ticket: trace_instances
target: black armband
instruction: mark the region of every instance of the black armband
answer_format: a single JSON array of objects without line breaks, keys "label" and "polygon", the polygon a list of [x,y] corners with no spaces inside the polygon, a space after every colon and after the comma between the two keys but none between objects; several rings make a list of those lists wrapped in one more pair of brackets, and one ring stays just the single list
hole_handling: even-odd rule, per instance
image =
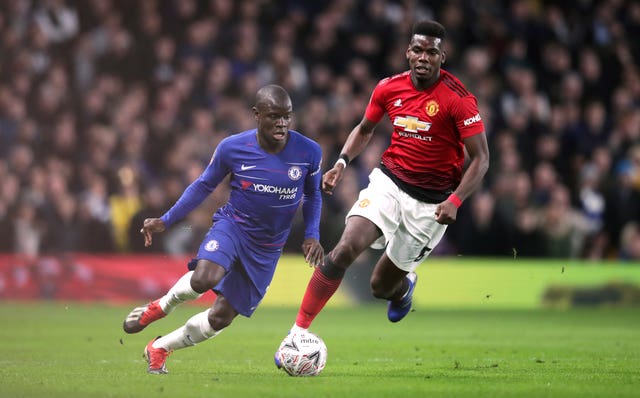
[{"label": "black armband", "polygon": [[348,165],[350,164],[350,160],[348,156],[349,155],[347,155],[343,153],[342,152],[339,156],[339,159],[343,159],[346,163]]}]

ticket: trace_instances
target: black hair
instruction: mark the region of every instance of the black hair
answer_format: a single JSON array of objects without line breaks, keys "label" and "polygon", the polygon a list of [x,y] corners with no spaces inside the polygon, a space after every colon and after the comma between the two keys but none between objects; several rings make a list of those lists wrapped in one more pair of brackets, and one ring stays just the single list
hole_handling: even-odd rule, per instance
[{"label": "black hair", "polygon": [[444,39],[446,35],[446,30],[443,25],[435,21],[429,20],[416,22],[413,26],[412,31],[412,35],[421,35],[439,38]]}]

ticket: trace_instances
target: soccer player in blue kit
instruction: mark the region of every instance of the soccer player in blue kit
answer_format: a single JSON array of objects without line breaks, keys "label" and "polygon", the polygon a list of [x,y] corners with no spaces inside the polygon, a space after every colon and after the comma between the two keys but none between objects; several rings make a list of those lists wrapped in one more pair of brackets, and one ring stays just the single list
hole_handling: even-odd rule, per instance
[{"label": "soccer player in blue kit", "polygon": [[188,270],[164,296],[146,305],[133,309],[124,321],[123,328],[128,333],[138,333],[152,322],[162,318],[183,302],[196,299],[211,288],[216,294],[216,299],[211,308],[192,317],[181,327],[164,336],[153,339],[146,346],[144,355],[149,364],[148,372],[154,374],[167,374],[166,359],[173,351],[195,345],[215,336],[231,323],[238,314],[250,317],[266,293],[290,230],[295,213],[301,204],[305,226],[305,235],[302,247],[306,262],[315,267],[322,263],[324,252],[319,242],[319,225],[322,200],[320,190],[321,148],[316,142],[289,128],[292,112],[291,99],[285,89],[276,85],[268,85],[258,90],[253,110],[258,128],[229,136],[220,142],[203,174],[189,186],[175,204],[162,217],[146,219],[141,230],[147,247],[152,244],[152,234],[162,231],[184,217],[204,200],[226,176],[230,175],[231,191],[229,201],[214,213],[212,226],[201,243],[196,258],[188,264]]}]

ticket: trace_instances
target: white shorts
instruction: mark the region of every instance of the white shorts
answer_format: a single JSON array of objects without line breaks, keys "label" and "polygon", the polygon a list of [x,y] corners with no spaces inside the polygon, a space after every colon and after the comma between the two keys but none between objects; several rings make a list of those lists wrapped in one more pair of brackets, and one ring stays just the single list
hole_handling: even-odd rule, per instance
[{"label": "white shorts", "polygon": [[385,253],[398,268],[408,272],[415,270],[420,263],[425,259],[439,242],[445,233],[447,225],[440,224],[435,221],[435,211],[437,204],[426,203],[415,199],[403,191],[387,176],[380,169],[374,168],[369,176],[369,185],[359,193],[359,198],[345,218],[357,215],[372,221],[384,234],[370,246],[375,249],[381,249],[386,247]]}]

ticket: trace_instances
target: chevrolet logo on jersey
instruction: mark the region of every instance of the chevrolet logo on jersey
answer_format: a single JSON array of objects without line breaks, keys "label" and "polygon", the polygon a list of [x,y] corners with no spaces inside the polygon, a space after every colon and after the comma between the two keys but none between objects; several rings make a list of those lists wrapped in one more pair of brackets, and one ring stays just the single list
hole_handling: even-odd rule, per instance
[{"label": "chevrolet logo on jersey", "polygon": [[432,125],[431,123],[422,121],[415,117],[411,116],[402,117],[400,116],[396,116],[392,124],[395,126],[403,127],[405,132],[416,133],[422,131],[428,131]]}]

